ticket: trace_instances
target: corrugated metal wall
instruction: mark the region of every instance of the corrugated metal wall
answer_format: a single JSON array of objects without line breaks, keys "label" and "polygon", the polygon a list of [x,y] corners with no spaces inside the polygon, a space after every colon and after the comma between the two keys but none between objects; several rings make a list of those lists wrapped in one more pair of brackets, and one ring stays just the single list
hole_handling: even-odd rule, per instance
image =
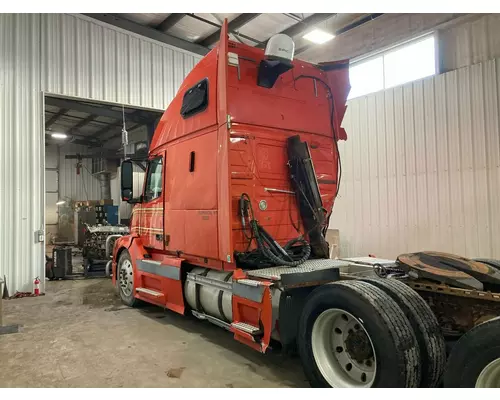
[{"label": "corrugated metal wall", "polygon": [[53,93],[152,108],[163,110],[169,104],[186,75],[201,57],[126,32],[110,26],[106,27],[102,24],[79,15],[55,14],[43,14],[41,18],[42,30],[42,82],[44,90]]},{"label": "corrugated metal wall", "polygon": [[488,15],[479,16],[471,21],[467,21],[439,32],[441,72],[445,72],[500,57],[500,14],[490,14]]},{"label": "corrugated metal wall", "polygon": [[42,245],[34,243],[34,230],[43,229],[42,211],[43,207],[43,196],[44,166],[42,154],[43,145],[41,132],[42,124],[42,101],[40,75],[40,17],[36,15],[18,15],[0,14],[0,136],[0,258],[0,276],[6,275],[9,290],[30,289],[30,284],[36,276],[43,276]]},{"label": "corrugated metal wall", "polygon": [[479,256],[500,258],[500,160],[499,129],[500,60],[494,60],[360,98],[350,101],[344,124],[349,139],[341,144],[343,172],[341,188],[329,226],[340,230],[340,249],[342,257],[374,254],[380,257],[394,257],[404,252],[422,250],[438,250],[473,257]]},{"label": "corrugated metal wall", "polygon": [[30,290],[35,276],[44,277],[44,245],[34,241],[34,231],[43,229],[44,195],[43,91],[61,95],[82,97],[110,102],[118,102],[140,107],[164,109],[173,97],[183,79],[200,57],[124,31],[91,20],[82,16],[59,14],[0,14],[0,190],[0,276],[7,275],[9,290]]}]

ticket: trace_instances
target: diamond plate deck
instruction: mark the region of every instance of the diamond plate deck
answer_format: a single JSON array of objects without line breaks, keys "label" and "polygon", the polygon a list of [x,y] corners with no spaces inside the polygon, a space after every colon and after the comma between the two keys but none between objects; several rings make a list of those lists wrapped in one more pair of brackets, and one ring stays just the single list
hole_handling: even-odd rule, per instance
[{"label": "diamond plate deck", "polygon": [[338,268],[348,266],[350,262],[330,259],[323,259],[319,260],[309,260],[296,267],[279,266],[275,267],[246,271],[248,276],[278,281],[282,280],[283,276],[288,275],[304,274],[304,277],[312,273],[327,270],[338,270]]},{"label": "diamond plate deck", "polygon": [[230,325],[235,328],[250,334],[253,335],[257,334],[261,332],[259,328],[243,322],[235,322]]}]

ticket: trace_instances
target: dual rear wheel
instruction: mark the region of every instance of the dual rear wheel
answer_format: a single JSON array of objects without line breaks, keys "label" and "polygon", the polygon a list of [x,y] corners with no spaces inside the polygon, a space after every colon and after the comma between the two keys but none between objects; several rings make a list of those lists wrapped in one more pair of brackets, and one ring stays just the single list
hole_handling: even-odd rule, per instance
[{"label": "dual rear wheel", "polygon": [[435,387],[444,370],[445,358],[445,350],[444,341],[436,318],[424,300],[415,292],[399,281],[394,281],[369,279],[365,281],[343,281],[321,286],[314,290],[306,301],[299,323],[298,347],[306,375],[313,387],[365,388],[372,387]]}]

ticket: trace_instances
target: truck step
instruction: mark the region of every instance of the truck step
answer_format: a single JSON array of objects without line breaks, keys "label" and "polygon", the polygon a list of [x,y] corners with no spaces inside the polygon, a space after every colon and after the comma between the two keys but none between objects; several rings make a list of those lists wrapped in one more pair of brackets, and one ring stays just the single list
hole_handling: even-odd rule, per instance
[{"label": "truck step", "polygon": [[150,289],[139,287],[140,288],[136,288],[136,291],[141,293],[145,293],[152,296],[159,297],[163,297],[164,295],[163,293]]},{"label": "truck step", "polygon": [[241,322],[237,322],[231,324],[232,327],[241,331],[248,333],[252,335],[256,335],[260,333],[261,333],[261,329],[252,325],[245,323]]}]

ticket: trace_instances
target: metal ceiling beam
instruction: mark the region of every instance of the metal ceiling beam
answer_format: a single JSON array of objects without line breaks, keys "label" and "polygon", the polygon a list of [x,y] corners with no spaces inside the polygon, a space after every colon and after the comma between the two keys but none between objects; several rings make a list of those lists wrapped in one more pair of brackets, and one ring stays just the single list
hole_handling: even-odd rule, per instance
[{"label": "metal ceiling beam", "polygon": [[116,128],[116,126],[114,125],[110,125],[103,127],[103,128],[91,135],[89,137],[93,139],[98,138],[110,131],[114,128]]},{"label": "metal ceiling beam", "polygon": [[100,149],[94,149],[88,150],[84,153],[76,154],[66,154],[64,159],[88,159],[97,158],[116,159],[118,160],[123,157],[123,154],[119,154],[117,150],[111,149],[102,148]]},{"label": "metal ceiling beam", "polygon": [[90,114],[92,115],[90,115],[76,124],[71,128],[70,127],[70,132],[76,131],[81,128],[93,121],[96,117],[97,116]]},{"label": "metal ceiling beam", "polygon": [[175,13],[171,14],[155,27],[155,29],[165,33],[166,32],[175,25],[182,19],[185,17],[185,13]]},{"label": "metal ceiling beam", "polygon": [[66,141],[56,140],[52,139],[50,134],[46,132],[46,140],[47,144],[50,140],[50,143],[55,144],[62,145],[70,143],[83,145],[88,146],[99,147],[102,145],[99,142],[86,139],[85,136],[77,135],[72,135],[68,141]]},{"label": "metal ceiling beam", "polygon": [[[114,125],[110,125],[105,127],[104,127],[98,131],[88,137],[91,139],[97,139],[104,143],[122,135],[122,132],[117,133],[105,138],[102,138],[102,136],[117,127]],[[146,123],[138,123],[130,128],[127,129],[128,132],[130,132],[148,123],[149,123],[149,121]],[[140,111],[136,111],[132,114],[138,115],[142,112],[139,110]],[[127,116],[126,117],[127,119],[131,119]]]},{"label": "metal ceiling beam", "polygon": [[[333,33],[336,36],[338,36],[349,31],[358,27],[366,23],[370,22],[384,14],[381,13],[377,14],[370,14],[347,25],[339,29]],[[307,44],[295,50],[295,56],[309,49],[316,44],[310,43],[312,44]]]},{"label": "metal ceiling beam", "polygon": [[[279,33],[292,37],[302,34],[316,25],[329,19],[336,15],[335,13],[330,14],[326,13],[317,13],[305,18],[301,21],[282,31]],[[264,48],[267,42],[257,46],[263,48]]]},{"label": "metal ceiling beam", "polygon": [[[88,103],[82,103],[61,98],[50,97],[48,95],[45,99],[46,104],[47,104],[61,108],[66,108],[80,112],[111,118],[117,120],[122,120],[123,116],[121,111],[112,110],[112,109],[106,106],[101,108],[101,106]],[[126,114],[126,119],[128,119],[138,123],[147,123],[148,119],[131,114]]]},{"label": "metal ceiling beam", "polygon": [[302,18],[297,15],[293,13],[285,13],[283,14],[299,22],[300,22],[304,19]]},{"label": "metal ceiling beam", "polygon": [[69,109],[63,108],[58,112],[56,113],[46,122],[45,127],[47,129],[48,129],[63,115],[67,112],[69,111]]},{"label": "metal ceiling beam", "polygon": [[114,26],[151,39],[197,54],[206,55],[209,50],[201,45],[184,40],[165,33],[153,28],[139,24],[112,14],[107,14],[93,13],[91,14],[82,14],[89,17]]},{"label": "metal ceiling beam", "polygon": [[[200,21],[220,29],[221,25],[218,24],[196,15],[191,13],[192,14],[186,14],[186,16],[188,16],[192,18]],[[234,35],[239,36],[243,38],[253,42],[257,44],[258,44],[262,43],[258,40],[243,34],[233,31],[228,31]]]},{"label": "metal ceiling beam", "polygon": [[[95,124],[106,125],[106,126],[111,125],[119,127],[123,126],[121,122],[114,122],[110,123],[97,120],[95,120],[91,121]],[[63,116],[64,119],[68,119],[80,121],[80,122],[85,120],[90,117],[80,117],[66,114],[62,116],[61,115],[60,120]],[[45,114],[57,114],[55,113],[47,110],[46,109]],[[93,115],[93,119],[97,116]]]},{"label": "metal ceiling beam", "polygon": [[[228,23],[228,31],[232,32],[237,30],[245,25],[257,17],[261,15],[260,13],[245,13],[240,15]],[[197,43],[205,47],[208,47],[214,44],[219,40],[221,29],[211,34],[207,37]]]}]

